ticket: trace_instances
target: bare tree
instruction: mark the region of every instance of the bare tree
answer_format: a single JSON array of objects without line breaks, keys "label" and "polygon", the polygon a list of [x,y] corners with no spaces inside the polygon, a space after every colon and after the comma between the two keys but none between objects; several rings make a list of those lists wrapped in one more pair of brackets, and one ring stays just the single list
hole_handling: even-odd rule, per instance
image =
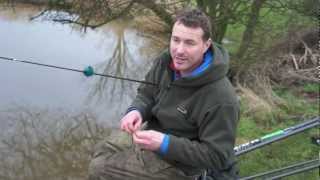
[{"label": "bare tree", "polygon": [[260,11],[263,5],[266,1],[267,0],[255,0],[252,5],[251,10],[249,17],[249,19],[247,23],[245,31],[243,33],[242,40],[239,48],[237,52],[236,58],[242,59],[245,54],[247,51],[252,41],[254,32],[258,22]]}]

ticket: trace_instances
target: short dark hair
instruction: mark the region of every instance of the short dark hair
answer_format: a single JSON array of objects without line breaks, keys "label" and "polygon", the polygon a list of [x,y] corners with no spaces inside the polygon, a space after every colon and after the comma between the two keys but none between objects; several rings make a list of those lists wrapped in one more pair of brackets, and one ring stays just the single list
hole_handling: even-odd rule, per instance
[{"label": "short dark hair", "polygon": [[204,12],[199,9],[185,9],[177,14],[175,20],[175,22],[179,22],[183,24],[183,25],[187,27],[196,28],[200,27],[203,31],[204,33],[202,38],[206,41],[207,40],[211,37],[211,23],[208,17]]}]

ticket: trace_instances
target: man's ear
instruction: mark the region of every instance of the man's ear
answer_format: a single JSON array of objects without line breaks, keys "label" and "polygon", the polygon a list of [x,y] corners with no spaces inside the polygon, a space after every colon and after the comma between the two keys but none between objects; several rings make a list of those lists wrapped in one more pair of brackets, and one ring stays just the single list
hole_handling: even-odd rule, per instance
[{"label": "man's ear", "polygon": [[212,43],[212,39],[210,37],[205,43],[205,53],[207,51],[210,46],[211,48]]}]

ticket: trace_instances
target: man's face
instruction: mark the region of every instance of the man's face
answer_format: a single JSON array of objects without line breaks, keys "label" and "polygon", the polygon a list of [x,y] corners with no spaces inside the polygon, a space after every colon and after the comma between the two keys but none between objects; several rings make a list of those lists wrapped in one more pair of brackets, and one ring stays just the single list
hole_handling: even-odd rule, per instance
[{"label": "man's face", "polygon": [[190,73],[202,63],[203,56],[206,51],[211,44],[211,40],[203,41],[202,37],[204,33],[200,27],[196,28],[192,28],[184,26],[183,24],[178,21],[174,24],[171,37],[170,44],[170,51],[173,61],[176,70],[180,71],[182,76],[186,75]]}]

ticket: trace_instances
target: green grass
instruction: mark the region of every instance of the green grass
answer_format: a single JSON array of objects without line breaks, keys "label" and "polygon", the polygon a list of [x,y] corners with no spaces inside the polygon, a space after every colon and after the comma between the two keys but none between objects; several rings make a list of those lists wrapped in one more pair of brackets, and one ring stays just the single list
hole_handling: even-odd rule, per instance
[{"label": "green grass", "polygon": [[[276,93],[286,101],[286,106],[282,107],[281,110],[284,114],[292,115],[297,116],[314,116],[318,115],[319,109],[318,109],[319,104],[316,102],[311,102],[306,99],[298,96],[302,94],[300,93],[294,92],[296,93],[291,92],[288,90],[282,90],[281,92],[277,91],[275,91],[279,93]],[[313,85],[308,85],[303,88],[305,92],[306,87],[308,87],[310,91],[316,90],[315,89]]]},{"label": "green grass", "polygon": [[[240,176],[242,177],[252,175],[271,170],[291,165],[296,163],[318,158],[319,158],[319,146],[311,143],[311,136],[319,135],[318,128],[314,128],[297,135],[295,135],[257,150],[250,152],[239,157],[238,162],[240,169]],[[274,108],[275,110],[268,115],[274,119],[270,123],[265,123],[260,121],[268,121],[267,117],[256,118],[260,116],[242,113],[241,119],[238,127],[237,144],[241,144],[268,134],[300,123],[304,120],[318,115],[318,104],[309,102],[302,97],[298,95],[286,88],[276,89],[274,93],[285,100],[285,105]],[[305,179],[312,180],[318,178],[318,169],[291,176],[284,179],[291,179],[296,180]],[[303,88],[310,88],[313,93],[314,85],[307,85]],[[242,103],[242,112],[245,112],[246,105]]]},{"label": "green grass", "polygon": [[304,92],[309,93],[319,93],[320,88],[319,84],[313,83],[309,83],[305,85],[304,84],[303,90]]},{"label": "green grass", "polygon": [[[312,129],[304,133],[290,137],[289,138],[272,144],[255,151],[248,153],[244,155],[240,156],[238,160],[240,168],[240,173],[241,177],[246,176],[252,175],[271,170],[291,165],[296,163],[314,159],[318,158],[319,151],[317,146],[311,143],[310,136],[314,134],[316,130]],[[302,177],[309,179],[315,179],[315,172],[311,173],[307,172],[290,178],[299,179]]]}]

